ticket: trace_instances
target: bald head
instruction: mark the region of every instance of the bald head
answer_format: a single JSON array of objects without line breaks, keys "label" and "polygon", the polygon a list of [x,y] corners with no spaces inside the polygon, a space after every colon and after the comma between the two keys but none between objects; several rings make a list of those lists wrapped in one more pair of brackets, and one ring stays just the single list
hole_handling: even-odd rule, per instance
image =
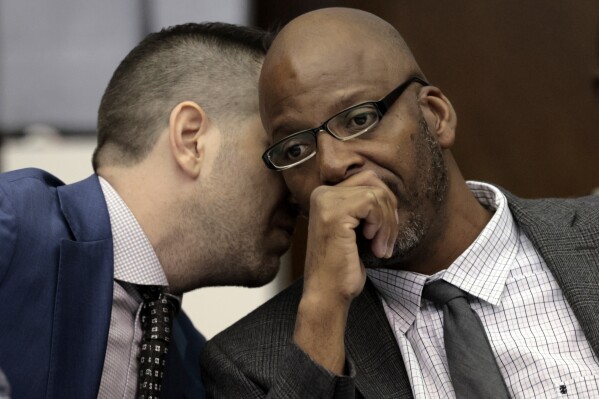
[{"label": "bald head", "polygon": [[[305,98],[307,94],[319,96],[334,91],[338,99],[337,107],[346,101],[350,103],[355,91],[360,91],[371,100],[380,98],[385,92],[410,76],[423,76],[408,46],[394,27],[377,16],[360,10],[344,8],[327,8],[310,12],[296,18],[284,27],[273,42],[263,65],[260,81],[260,98],[263,121],[269,133],[277,135],[279,128],[277,119],[280,109],[300,105],[295,101]],[[296,128],[295,123],[283,128],[285,132]],[[309,111],[303,107],[297,111],[304,114]]]},{"label": "bald head", "polygon": [[325,8],[306,13],[294,19],[285,26],[277,36],[270,49],[268,58],[275,59],[289,52],[305,51],[316,56],[331,46],[335,48],[341,44],[352,45],[346,40],[358,39],[362,42],[370,41],[375,48],[390,50],[399,55],[404,56],[407,60],[415,63],[412,55],[407,45],[394,27],[382,19],[370,13],[361,10],[346,8]]}]

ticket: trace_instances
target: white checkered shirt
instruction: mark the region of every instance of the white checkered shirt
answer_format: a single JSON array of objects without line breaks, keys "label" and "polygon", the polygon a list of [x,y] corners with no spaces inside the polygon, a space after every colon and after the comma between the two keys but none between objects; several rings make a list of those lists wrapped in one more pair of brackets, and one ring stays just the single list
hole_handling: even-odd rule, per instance
[{"label": "white checkered shirt", "polygon": [[114,252],[114,286],[112,311],[104,365],[98,398],[134,398],[137,391],[137,376],[138,364],[137,360],[142,333],[139,315],[143,301],[136,287],[142,285],[168,286],[168,282],[154,250],[139,224],[125,203],[109,183],[100,177],[100,182],[106,201],[111,224]]},{"label": "white checkered shirt", "polygon": [[385,269],[367,270],[381,297],[387,318],[393,330],[403,357],[415,398],[456,398],[450,379],[443,340],[443,313],[441,308],[426,300],[420,300],[424,284],[441,278],[468,293],[471,307],[481,318],[502,374],[512,398],[599,398],[599,364],[560,288],[545,263],[528,238],[519,230],[508,207],[506,197],[496,188],[485,183],[468,182],[469,187],[481,204],[495,212],[490,221],[474,242],[445,270],[431,276],[410,272]]}]

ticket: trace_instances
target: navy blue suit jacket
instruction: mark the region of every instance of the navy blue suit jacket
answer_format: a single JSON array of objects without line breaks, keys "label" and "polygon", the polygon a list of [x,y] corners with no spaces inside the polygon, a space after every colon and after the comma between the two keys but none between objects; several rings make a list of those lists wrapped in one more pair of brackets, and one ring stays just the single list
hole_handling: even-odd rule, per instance
[{"label": "navy blue suit jacket", "polygon": [[[78,183],[66,185],[52,175],[38,169],[25,169],[17,171],[0,174],[0,367],[6,374],[14,398],[96,398],[102,374],[111,313],[113,290],[113,246],[109,216],[98,178],[94,175]],[[174,336],[163,384],[163,398],[202,398],[204,394],[199,367],[199,353],[205,340],[195,329],[185,314],[181,312],[173,327]]]}]

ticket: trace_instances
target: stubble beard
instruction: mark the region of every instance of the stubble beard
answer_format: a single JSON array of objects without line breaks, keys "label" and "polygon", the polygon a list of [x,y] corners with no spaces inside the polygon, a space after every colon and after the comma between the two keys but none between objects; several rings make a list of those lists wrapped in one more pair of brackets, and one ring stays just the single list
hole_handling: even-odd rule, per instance
[{"label": "stubble beard", "polygon": [[[388,267],[402,262],[417,248],[429,231],[430,227],[430,219],[425,218],[427,205],[432,205],[432,209],[437,215],[446,199],[446,195],[448,187],[448,175],[442,152],[434,136],[430,131],[427,123],[421,113],[419,124],[419,131],[415,142],[416,150],[416,166],[418,173],[416,179],[416,184],[407,195],[402,195],[397,186],[392,182],[383,180],[399,200],[401,205],[401,199],[409,200],[404,202],[410,208],[397,210],[409,215],[406,221],[399,225],[399,233],[394,246],[393,254],[389,259],[379,258],[372,253],[370,240],[358,239],[358,247],[361,259],[365,267],[374,268]],[[361,237],[359,231],[357,236]]]},{"label": "stubble beard", "polygon": [[[237,197],[231,198],[230,193],[236,191],[244,192],[242,188],[228,184],[232,172],[224,167],[199,188],[198,198],[190,203],[179,203],[179,213],[171,238],[162,244],[160,250],[172,265],[180,280],[185,282],[187,290],[208,286],[232,285],[250,287],[259,287],[273,280],[279,268],[279,260],[273,256],[267,256],[266,252],[265,233],[250,214],[250,210],[242,208]],[[222,165],[221,159],[219,154],[216,165]]]},{"label": "stubble beard", "polygon": [[[205,286],[217,286],[230,285],[250,287],[259,287],[269,282],[275,277],[278,270],[278,260],[265,255],[264,240],[255,238],[262,235],[257,226],[235,217],[230,207],[237,205],[224,200],[216,204],[211,204],[209,211],[198,204],[190,204],[181,207],[181,221],[177,227],[178,235],[173,237],[166,251],[171,262],[177,265],[178,274],[189,286],[189,290]],[[189,237],[195,237],[192,241]]]}]

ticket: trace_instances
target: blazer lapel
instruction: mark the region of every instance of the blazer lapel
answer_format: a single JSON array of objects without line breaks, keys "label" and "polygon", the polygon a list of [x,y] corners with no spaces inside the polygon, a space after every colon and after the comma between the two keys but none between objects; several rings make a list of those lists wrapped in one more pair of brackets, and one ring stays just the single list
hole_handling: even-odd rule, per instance
[{"label": "blazer lapel", "polygon": [[405,367],[397,342],[386,317],[382,304],[371,281],[367,280],[363,293],[352,303],[346,334],[346,345],[348,352],[356,367],[356,388],[364,398],[413,398],[408,376]]},{"label": "blazer lapel", "polygon": [[54,321],[48,388],[48,397],[57,398],[96,398],[102,373],[112,305],[113,279],[113,249],[109,218],[104,199],[96,175],[82,182],[59,188],[59,196],[62,210],[72,230],[75,241],[65,240],[61,243],[61,249],[58,282],[56,291]]},{"label": "blazer lapel", "polygon": [[581,215],[575,208],[576,202],[570,203],[568,207],[549,207],[551,200],[531,202],[521,200],[508,196],[511,208],[520,226],[536,246],[556,279],[582,328],[586,337],[597,356],[599,356],[599,208],[592,214]]}]

